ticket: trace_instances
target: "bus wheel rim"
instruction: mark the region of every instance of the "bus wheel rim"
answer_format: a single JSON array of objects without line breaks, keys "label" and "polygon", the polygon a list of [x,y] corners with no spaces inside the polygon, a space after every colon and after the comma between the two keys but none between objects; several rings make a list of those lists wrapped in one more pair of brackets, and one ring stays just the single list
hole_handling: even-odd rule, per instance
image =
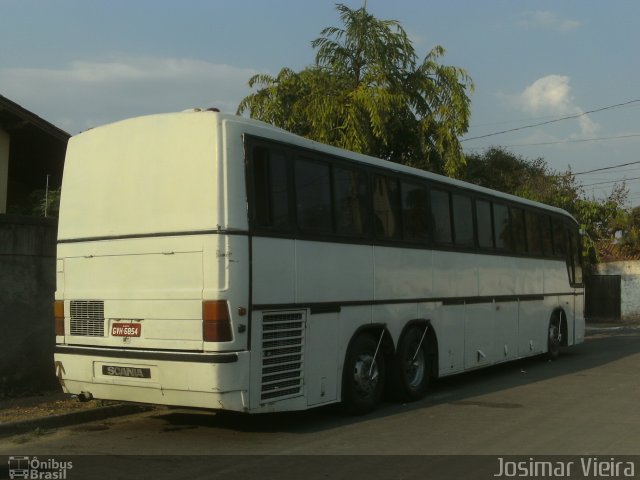
[{"label": "bus wheel rim", "polygon": [[379,372],[377,363],[370,354],[362,354],[356,359],[354,370],[354,382],[357,389],[360,392],[365,396],[371,395],[376,389],[379,379]]},{"label": "bus wheel rim", "polygon": [[561,343],[560,331],[557,325],[553,324],[552,324],[549,329],[549,340],[551,345],[553,346],[557,346]]},{"label": "bus wheel rim", "polygon": [[421,347],[414,359],[409,357],[405,363],[405,377],[408,385],[413,388],[417,387],[422,383],[425,373],[425,355]]}]

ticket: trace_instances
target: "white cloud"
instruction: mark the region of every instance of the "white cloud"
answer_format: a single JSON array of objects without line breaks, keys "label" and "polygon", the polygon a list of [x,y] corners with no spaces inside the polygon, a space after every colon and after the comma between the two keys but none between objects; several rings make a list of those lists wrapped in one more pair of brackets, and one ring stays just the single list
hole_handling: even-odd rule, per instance
[{"label": "white cloud", "polygon": [[518,98],[523,110],[536,114],[545,113],[549,112],[562,114],[571,109],[572,99],[570,95],[571,88],[569,84],[570,80],[568,76],[556,75],[548,75],[537,80],[525,88]]},{"label": "white cloud", "polygon": [[574,19],[564,19],[559,17],[556,13],[548,11],[529,11],[520,15],[521,19],[518,24],[527,28],[540,28],[553,30],[561,32],[567,32],[576,30],[582,26],[582,22]]},{"label": "white cloud", "polygon": [[187,58],[125,57],[96,61],[75,61],[61,68],[0,68],[0,93],[73,134],[90,127],[132,116],[168,111],[176,111],[194,107],[218,107],[223,111],[234,112],[240,100],[250,92],[246,81],[257,72],[253,70]]},{"label": "white cloud", "polygon": [[524,89],[520,94],[507,97],[512,105],[527,113],[538,116],[550,115],[555,116],[566,116],[579,115],[577,118],[580,126],[581,134],[587,136],[593,135],[599,128],[598,124],[592,121],[576,103],[571,94],[570,77],[556,74],[543,77],[535,81]]}]

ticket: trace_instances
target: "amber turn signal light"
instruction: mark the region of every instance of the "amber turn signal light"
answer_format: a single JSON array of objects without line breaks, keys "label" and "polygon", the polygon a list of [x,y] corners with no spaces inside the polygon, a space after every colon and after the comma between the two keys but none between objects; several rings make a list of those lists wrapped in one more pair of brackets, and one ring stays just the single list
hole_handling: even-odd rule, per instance
[{"label": "amber turn signal light", "polygon": [[54,303],[54,319],[55,323],[54,326],[55,336],[65,336],[64,321],[64,301],[60,300],[56,300]]},{"label": "amber turn signal light", "polygon": [[230,317],[228,305],[225,300],[217,300],[213,301],[203,301],[202,305],[203,319],[203,340],[206,342],[226,342],[232,340],[232,333]]}]

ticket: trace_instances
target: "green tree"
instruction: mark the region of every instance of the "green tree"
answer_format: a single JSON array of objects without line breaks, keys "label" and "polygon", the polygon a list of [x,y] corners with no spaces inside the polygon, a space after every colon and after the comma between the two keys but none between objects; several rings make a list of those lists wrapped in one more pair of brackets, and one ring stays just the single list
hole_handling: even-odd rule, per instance
[{"label": "green tree", "polygon": [[470,99],[468,95],[473,89],[473,83],[466,71],[457,67],[440,65],[439,61],[446,51],[437,45],[420,62],[406,33],[397,21],[377,19],[363,8],[353,10],[340,3],[337,7],[343,27],[326,27],[312,44],[316,52],[315,64],[298,72],[284,67],[276,76],[260,74],[249,79],[249,86],[258,90],[241,101],[238,111],[314,140],[420,168],[455,175],[465,166],[465,159],[458,138],[468,130],[470,115]]},{"label": "green tree", "polygon": [[615,259],[636,259],[640,258],[640,207],[635,207],[617,216],[613,230],[615,230],[615,240],[610,243],[609,250]]},{"label": "green tree", "polygon": [[552,170],[543,158],[527,159],[512,153],[500,147],[493,147],[481,154],[472,154],[467,156],[467,166],[461,178],[466,181],[489,188],[562,208],[569,211],[573,210],[577,201],[585,196],[582,188],[570,170],[561,174]]}]

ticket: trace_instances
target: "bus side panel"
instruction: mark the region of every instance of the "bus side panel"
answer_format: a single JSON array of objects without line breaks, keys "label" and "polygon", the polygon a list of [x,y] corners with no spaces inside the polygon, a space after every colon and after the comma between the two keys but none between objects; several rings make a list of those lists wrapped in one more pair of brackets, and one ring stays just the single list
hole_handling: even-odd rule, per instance
[{"label": "bus side panel", "polygon": [[438,317],[433,323],[437,337],[439,347],[438,351],[439,355],[439,376],[446,376],[464,371],[465,333],[465,318],[466,314],[464,305],[453,305],[440,308]]},{"label": "bus side panel", "polygon": [[539,260],[522,258],[513,259],[514,263],[515,281],[515,287],[517,295],[538,295],[543,291],[544,279],[544,270]]},{"label": "bus side panel", "polygon": [[543,260],[544,264],[541,263],[542,267],[544,270],[544,293],[548,295],[551,294],[555,294],[572,291],[569,285],[567,268],[564,260]]},{"label": "bus side panel", "polygon": [[[433,274],[433,252],[429,250],[395,248],[375,246],[374,250],[375,264],[375,291],[374,296],[375,300],[404,299],[427,298],[432,296],[435,288]],[[442,282],[441,278],[436,278],[436,283]]]},{"label": "bus side panel", "polygon": [[373,296],[373,247],[338,243],[330,243],[303,241],[297,241],[295,246],[296,294],[296,303],[337,302],[344,302],[370,300]]},{"label": "bus side panel", "polygon": [[502,303],[496,302],[491,305],[493,312],[494,321],[493,330],[496,338],[495,345],[495,361],[500,362],[516,359],[518,355],[518,303]]},{"label": "bus side panel", "polygon": [[296,300],[296,280],[295,255],[296,241],[291,239],[285,239],[253,237],[252,242],[252,304],[293,304]]},{"label": "bus side panel", "polygon": [[478,295],[479,283],[481,283],[479,275],[479,270],[476,264],[477,260],[477,256],[473,254],[462,253],[457,252],[433,251],[433,297],[474,297]]},{"label": "bus side panel", "polygon": [[512,257],[504,257],[492,255],[476,255],[474,260],[478,270],[478,296],[487,297],[497,295],[512,295],[516,293],[516,272],[515,261],[517,260]]},{"label": "bus side panel", "polygon": [[338,390],[337,385],[340,378],[335,367],[336,363],[340,363],[338,359],[338,337],[340,317],[338,313],[325,313],[321,314],[311,314],[307,323],[306,374],[306,379],[305,383],[308,407],[336,401]]},{"label": "bus side panel", "polygon": [[496,361],[495,347],[496,341],[495,336],[493,312],[493,304],[472,304],[466,305],[465,312],[465,369],[477,368],[491,364]]},{"label": "bus side panel", "polygon": [[547,349],[547,338],[548,324],[552,309],[547,306],[546,301],[532,300],[530,301],[522,301],[518,303],[519,309],[515,313],[518,319],[518,329],[519,333],[518,348],[518,355],[520,358],[541,353]]}]

